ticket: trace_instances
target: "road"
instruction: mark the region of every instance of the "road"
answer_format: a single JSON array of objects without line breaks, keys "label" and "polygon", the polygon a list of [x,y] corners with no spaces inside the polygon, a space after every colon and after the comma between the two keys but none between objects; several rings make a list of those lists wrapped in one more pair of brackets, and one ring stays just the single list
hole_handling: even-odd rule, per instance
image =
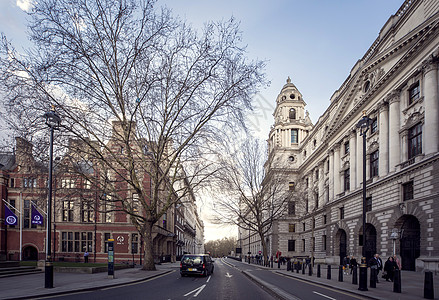
[{"label": "road", "polygon": [[214,272],[211,276],[205,277],[197,276],[181,277],[177,268],[170,273],[141,282],[87,292],[80,292],[62,296],[47,297],[43,299],[121,299],[125,300],[134,299],[174,300],[181,299],[216,299],[220,300],[249,299],[278,299],[273,296],[273,290],[284,298],[294,300],[303,299],[322,300],[326,299],[356,300],[365,298],[308,282],[277,273],[276,270],[266,269],[257,266],[226,259],[215,259],[215,267]]}]

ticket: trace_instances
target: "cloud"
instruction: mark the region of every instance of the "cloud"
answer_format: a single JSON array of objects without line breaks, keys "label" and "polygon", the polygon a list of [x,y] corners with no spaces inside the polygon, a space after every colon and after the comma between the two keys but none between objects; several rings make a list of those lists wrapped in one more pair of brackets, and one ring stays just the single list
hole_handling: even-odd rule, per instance
[{"label": "cloud", "polygon": [[24,11],[29,12],[31,9],[33,5],[33,0],[17,0],[16,3],[17,6]]}]

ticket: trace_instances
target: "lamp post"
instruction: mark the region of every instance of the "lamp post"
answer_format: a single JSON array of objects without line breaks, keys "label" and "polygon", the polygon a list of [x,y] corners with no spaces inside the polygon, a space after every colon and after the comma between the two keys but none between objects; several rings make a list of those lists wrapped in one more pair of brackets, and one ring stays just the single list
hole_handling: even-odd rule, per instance
[{"label": "lamp post", "polygon": [[45,288],[53,288],[53,264],[51,254],[51,234],[52,196],[52,181],[53,159],[53,140],[54,130],[59,128],[61,121],[60,117],[56,113],[53,105],[51,111],[44,114],[45,119],[46,119],[45,123],[50,127],[50,139],[49,162],[49,173],[48,186],[49,190],[48,193],[47,216],[47,232],[46,249],[45,272]]},{"label": "lamp post", "polygon": [[363,236],[362,257],[360,267],[359,290],[363,291],[367,291],[367,275],[366,252],[366,246],[365,248],[366,242],[366,134],[369,128],[370,123],[371,119],[366,115],[365,111],[363,111],[363,116],[357,124],[356,127],[360,130],[360,134],[363,138],[363,182],[362,205],[362,232]]},{"label": "lamp post", "polygon": [[393,230],[390,236],[390,237],[393,241],[393,251],[392,255],[396,255],[396,240],[399,238],[399,234],[397,230],[398,229],[394,230]]}]

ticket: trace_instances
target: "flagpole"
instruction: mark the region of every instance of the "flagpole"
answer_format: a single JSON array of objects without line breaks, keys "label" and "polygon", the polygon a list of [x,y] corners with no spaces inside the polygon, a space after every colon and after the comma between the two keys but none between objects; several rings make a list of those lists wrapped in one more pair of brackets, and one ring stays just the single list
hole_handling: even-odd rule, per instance
[{"label": "flagpole", "polygon": [[20,192],[20,212],[19,210],[20,216],[20,239],[19,260],[22,261],[22,238],[23,220],[22,210],[23,202],[22,204],[23,199],[22,196],[22,192]]}]

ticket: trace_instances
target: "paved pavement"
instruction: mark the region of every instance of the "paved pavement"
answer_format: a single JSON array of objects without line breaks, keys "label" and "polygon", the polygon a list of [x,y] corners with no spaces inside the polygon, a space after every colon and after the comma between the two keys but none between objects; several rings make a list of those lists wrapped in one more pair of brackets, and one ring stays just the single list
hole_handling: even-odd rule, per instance
[{"label": "paved pavement", "polygon": [[[0,279],[0,299],[29,299],[41,297],[49,295],[59,295],[74,291],[93,290],[111,286],[127,284],[141,281],[163,275],[175,269],[179,268],[179,262],[157,265],[157,271],[142,271],[139,267],[120,270],[116,270],[114,279],[108,278],[107,272],[92,274],[68,273],[54,273],[54,288],[48,289],[44,287],[44,273],[3,278]],[[387,282],[383,279],[378,283],[376,288],[370,288],[368,283],[368,291],[358,291],[358,285],[351,284],[352,280],[351,275],[343,275],[343,282],[338,281],[338,269],[332,269],[331,276],[332,279],[327,279],[327,272],[326,268],[321,268],[321,278],[316,277],[316,267],[312,276],[305,274],[288,271],[286,269],[286,265],[282,265],[279,269],[276,264],[273,269],[268,268],[279,274],[292,277],[341,290],[373,299],[400,299],[402,300],[423,299],[424,291],[424,273],[403,271],[401,273],[401,279],[402,293],[393,293],[393,283]],[[229,259],[227,261],[243,271],[250,277],[256,281],[260,280],[244,270],[246,264]],[[434,282],[434,290],[435,299],[439,299],[439,289],[438,284]],[[282,297],[281,287],[276,292]],[[263,286],[265,282],[260,282]]]}]

